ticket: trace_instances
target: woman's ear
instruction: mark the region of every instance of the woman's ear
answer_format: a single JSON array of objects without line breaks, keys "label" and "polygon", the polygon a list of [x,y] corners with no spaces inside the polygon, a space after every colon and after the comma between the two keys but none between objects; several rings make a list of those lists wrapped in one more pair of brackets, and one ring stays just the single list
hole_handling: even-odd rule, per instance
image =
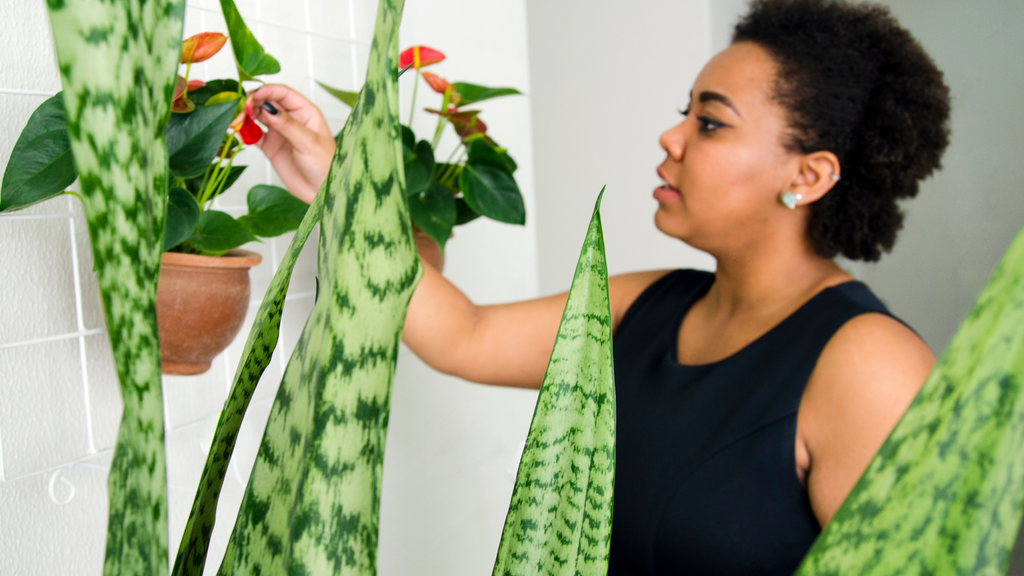
[{"label": "woman's ear", "polygon": [[832,152],[824,151],[819,151],[804,156],[801,161],[798,174],[791,188],[792,192],[800,197],[800,204],[805,205],[815,202],[825,195],[840,180],[840,165],[838,159]]}]

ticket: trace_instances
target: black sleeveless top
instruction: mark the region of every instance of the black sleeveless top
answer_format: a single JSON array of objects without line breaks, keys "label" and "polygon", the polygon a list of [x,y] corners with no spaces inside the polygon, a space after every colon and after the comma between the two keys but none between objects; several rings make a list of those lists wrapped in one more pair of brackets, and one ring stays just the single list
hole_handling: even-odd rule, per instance
[{"label": "black sleeveless top", "polygon": [[770,331],[730,357],[714,363],[694,366],[677,363],[677,332],[688,309],[712,286],[713,273],[679,269],[654,282],[629,308],[614,336],[617,423],[616,470],[609,576],[722,575],[791,575],[821,530],[797,475],[795,459],[796,416],[804,388],[823,348],[835,332],[852,317],[869,312],[890,313],[862,282],[849,282],[823,290]]}]

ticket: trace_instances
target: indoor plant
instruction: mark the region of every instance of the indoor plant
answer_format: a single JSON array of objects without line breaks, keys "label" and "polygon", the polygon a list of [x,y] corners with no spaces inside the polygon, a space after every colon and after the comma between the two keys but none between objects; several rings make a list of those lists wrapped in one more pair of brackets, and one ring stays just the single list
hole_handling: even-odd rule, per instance
[{"label": "indoor plant", "polygon": [[[236,219],[212,207],[215,198],[231,187],[247,167],[232,164],[239,150],[258,141],[263,133],[252,119],[242,82],[280,71],[279,63],[261,49],[230,2],[224,5],[238,71],[238,79],[188,80],[191,65],[215,56],[228,39],[220,33],[200,33],[182,41],[180,64],[185,70],[176,81],[171,116],[165,129],[169,163],[162,262],[157,300],[163,372],[173,374],[198,374],[209,368],[210,361],[230,343],[240,328],[249,304],[248,268],[259,263],[259,254],[236,249],[243,244],[295,230],[308,206],[278,186],[254,185],[247,195],[248,214]],[[73,160],[61,92],[43,102],[33,113],[13,149],[0,190],[0,212],[15,211],[61,194],[76,194],[65,190],[78,176]]]},{"label": "indoor plant", "polygon": [[[422,236],[417,235],[417,242],[425,258],[431,259],[430,253],[440,251],[435,257],[441,260],[445,246],[455,226],[464,224],[482,216],[501,222],[521,225],[525,223],[525,209],[523,200],[514,176],[517,166],[507,150],[498,145],[488,133],[486,124],[479,118],[480,110],[463,108],[494,97],[522,94],[514,88],[494,88],[463,82],[452,83],[421,68],[444,61],[445,57],[440,51],[424,46],[413,46],[401,52],[398,65],[403,73],[410,68],[415,69],[412,104],[408,125],[401,125],[404,167],[410,215],[415,227],[436,243],[437,247],[424,245]],[[416,97],[421,77],[441,98],[440,107],[423,109],[439,117],[431,140],[417,138],[410,126],[416,109]],[[442,132],[450,124],[459,138],[459,143],[444,161],[435,160],[435,154]],[[350,107],[355,101],[356,93],[340,90],[320,83],[321,87]]]}]

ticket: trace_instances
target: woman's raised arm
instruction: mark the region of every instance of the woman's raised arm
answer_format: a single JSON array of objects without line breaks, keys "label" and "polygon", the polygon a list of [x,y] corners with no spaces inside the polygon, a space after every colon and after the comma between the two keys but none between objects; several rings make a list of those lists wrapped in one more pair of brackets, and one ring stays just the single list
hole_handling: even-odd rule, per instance
[{"label": "woman's raised arm", "polygon": [[[436,370],[479,383],[538,388],[541,384],[567,297],[566,293],[514,303],[488,306],[477,306],[430,264],[424,263],[424,274],[412,297],[403,332],[403,341],[425,362]],[[308,202],[312,201],[329,169],[335,146],[323,116],[317,107],[302,95],[283,85],[265,85],[253,94],[254,118],[267,126],[268,131],[259,144],[290,193]],[[614,330],[632,301],[665,270],[615,276],[610,279],[609,286]],[[270,103],[271,110],[262,106]]]}]

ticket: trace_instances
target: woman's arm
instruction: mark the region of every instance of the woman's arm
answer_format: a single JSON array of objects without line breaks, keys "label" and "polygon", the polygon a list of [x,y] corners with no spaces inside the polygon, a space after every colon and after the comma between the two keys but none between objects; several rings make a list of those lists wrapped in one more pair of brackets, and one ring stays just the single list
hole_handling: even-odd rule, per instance
[{"label": "woman's arm", "polygon": [[[553,346],[568,293],[514,303],[488,306],[476,306],[433,267],[424,265],[424,274],[412,297],[403,333],[403,340],[422,360],[435,369],[473,382],[532,388],[540,387]],[[609,279],[609,293],[614,331],[627,310],[643,290],[668,271],[650,271],[615,276]]]},{"label": "woman's arm", "polygon": [[836,332],[823,351],[806,387],[798,416],[798,462],[804,459],[801,468],[813,511],[823,527],[830,520],[914,398],[936,362],[933,353],[915,333],[892,317],[872,313],[855,317]]},{"label": "woman's arm", "polygon": [[[403,340],[421,359],[437,370],[480,383],[539,388],[550,356],[567,295],[562,294],[515,303],[491,306],[477,306],[430,265],[425,263],[423,276],[412,297],[403,332]],[[314,104],[290,88],[280,85],[265,85],[253,94],[254,118],[269,128],[259,144],[290,193],[310,203],[329,170],[335,145],[323,116]],[[615,276],[608,281],[614,329],[639,293],[667,271],[654,271]],[[261,106],[265,101],[277,111],[276,115]]]}]

